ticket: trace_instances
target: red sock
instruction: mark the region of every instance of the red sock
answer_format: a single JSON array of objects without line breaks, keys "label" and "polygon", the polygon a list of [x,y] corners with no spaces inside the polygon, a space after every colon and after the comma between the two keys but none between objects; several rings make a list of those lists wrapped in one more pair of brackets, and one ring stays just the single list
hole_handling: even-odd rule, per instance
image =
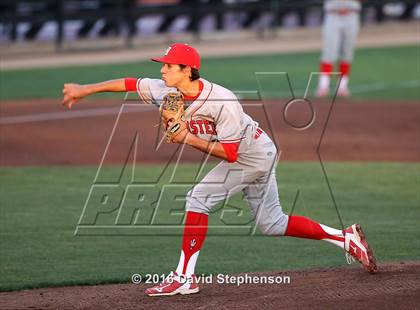
[{"label": "red sock", "polygon": [[351,68],[351,64],[347,62],[342,61],[340,64],[340,73],[344,76],[348,76],[350,73]]},{"label": "red sock", "polygon": [[285,235],[287,236],[303,238],[319,240],[326,239],[335,240],[340,242],[344,242],[344,238],[341,230],[337,230],[323,225],[316,222],[308,218],[301,216],[289,216],[289,220],[287,229]]},{"label": "red sock", "polygon": [[208,216],[207,214],[188,211],[186,214],[186,220],[182,245],[182,249],[180,261],[178,265],[177,272],[179,274],[183,274],[189,276],[194,273],[195,266],[198,256],[200,250],[204,242],[206,236],[208,225]]},{"label": "red sock", "polygon": [[322,62],[320,64],[320,70],[322,74],[330,75],[333,70],[333,65],[332,63]]}]

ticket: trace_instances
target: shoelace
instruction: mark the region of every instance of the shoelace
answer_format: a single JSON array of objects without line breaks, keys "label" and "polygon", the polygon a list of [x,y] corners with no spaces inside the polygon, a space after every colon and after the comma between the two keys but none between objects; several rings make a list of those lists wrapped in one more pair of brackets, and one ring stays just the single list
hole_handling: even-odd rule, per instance
[{"label": "shoelace", "polygon": [[353,263],[354,261],[355,263],[355,261],[354,257],[349,253],[347,251],[345,254],[346,260],[349,265]]},{"label": "shoelace", "polygon": [[[354,261],[355,263],[355,259],[354,258],[349,252],[345,251],[345,257],[348,265],[351,265]],[[346,234],[346,233],[343,229],[343,234],[345,238]]]}]

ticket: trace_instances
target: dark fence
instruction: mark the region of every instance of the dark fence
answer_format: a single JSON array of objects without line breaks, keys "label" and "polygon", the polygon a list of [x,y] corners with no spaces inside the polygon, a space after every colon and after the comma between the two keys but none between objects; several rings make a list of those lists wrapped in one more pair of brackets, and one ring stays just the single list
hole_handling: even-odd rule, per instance
[{"label": "dark fence", "polygon": [[[283,0],[237,1],[225,4],[223,0],[210,0],[206,2],[181,0],[176,4],[142,4],[138,1],[132,0],[86,0],[82,1],[60,0],[45,0],[41,1],[33,0],[22,1],[2,0],[0,4],[0,22],[8,32],[11,42],[17,39],[17,24],[21,22],[27,22],[31,25],[25,35],[25,39],[32,40],[44,23],[50,21],[56,22],[58,30],[55,35],[56,49],[61,50],[64,38],[64,25],[67,20],[81,20],[83,24],[78,33],[78,37],[85,37],[98,19],[105,19],[106,23],[102,30],[103,34],[112,31],[125,35],[127,47],[131,46],[132,39],[136,34],[136,21],[145,16],[159,14],[165,16],[163,23],[159,26],[158,32],[165,32],[170,24],[177,16],[188,15],[190,20],[186,30],[195,34],[196,39],[200,39],[200,30],[199,23],[202,18],[210,14],[216,16],[218,31],[223,29],[222,15],[230,12],[239,13],[246,13],[248,17],[242,23],[243,28],[248,28],[257,17],[267,12],[275,16],[267,28],[274,29],[281,26],[283,17],[290,12],[296,12],[299,17],[299,24],[305,26],[305,15],[307,11],[315,7],[322,7],[323,0]],[[362,16],[367,8],[372,7],[376,9],[376,18],[379,23],[384,20],[382,8],[386,3],[395,3],[395,1],[363,0]],[[419,1],[399,1],[405,4],[405,10],[400,18],[410,18],[412,10]]]}]

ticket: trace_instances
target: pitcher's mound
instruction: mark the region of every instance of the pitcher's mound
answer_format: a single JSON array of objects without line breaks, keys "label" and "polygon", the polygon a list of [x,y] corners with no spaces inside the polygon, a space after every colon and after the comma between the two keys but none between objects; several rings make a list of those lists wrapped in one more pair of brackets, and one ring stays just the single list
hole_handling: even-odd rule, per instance
[{"label": "pitcher's mound", "polygon": [[[402,262],[396,263],[379,264],[379,272],[373,276],[358,267],[338,268],[325,268],[264,273],[248,273],[248,279],[255,276],[260,279],[270,276],[277,277],[277,283],[281,278],[290,277],[290,283],[256,284],[221,284],[216,275],[213,276],[213,284],[201,284],[201,292],[193,295],[164,297],[149,297],[144,295],[144,289],[151,285],[118,284],[108,285],[48,288],[15,292],[5,292],[0,294],[0,309],[165,309],[185,310],[190,309],[327,309],[418,309],[420,292],[420,262]],[[234,275],[244,278],[245,274]]]}]

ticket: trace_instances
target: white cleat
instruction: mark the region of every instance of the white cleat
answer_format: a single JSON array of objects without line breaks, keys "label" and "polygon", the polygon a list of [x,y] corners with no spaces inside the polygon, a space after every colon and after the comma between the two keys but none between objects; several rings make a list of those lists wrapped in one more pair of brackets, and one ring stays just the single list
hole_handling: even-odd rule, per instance
[{"label": "white cleat", "polygon": [[345,97],[350,97],[350,93],[348,88],[346,87],[339,87],[337,94],[338,96]]},{"label": "white cleat", "polygon": [[320,98],[324,98],[328,96],[329,94],[329,90],[330,89],[321,87],[319,88],[318,88],[316,93],[316,97]]}]

